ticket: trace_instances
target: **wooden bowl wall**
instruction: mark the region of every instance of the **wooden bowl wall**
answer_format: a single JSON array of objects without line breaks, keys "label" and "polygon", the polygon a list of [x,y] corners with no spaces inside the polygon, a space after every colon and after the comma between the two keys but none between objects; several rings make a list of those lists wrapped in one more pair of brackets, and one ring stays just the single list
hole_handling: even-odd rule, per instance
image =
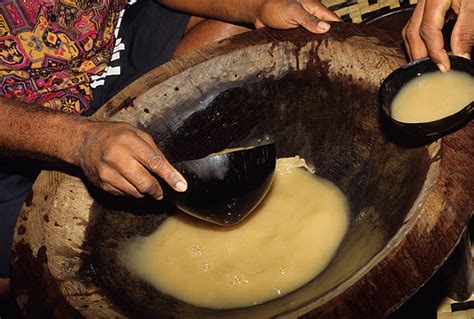
[{"label": "wooden bowl wall", "polygon": [[114,198],[89,190],[79,178],[55,172],[43,173],[35,185],[32,200],[24,206],[18,223],[14,246],[14,279],[19,303],[26,314],[50,315],[58,318],[73,317],[108,318],[112,317],[241,318],[258,318],[276,316],[378,318],[388,313],[412,295],[440,266],[456,244],[469,219],[474,192],[470,184],[473,173],[473,125],[427,147],[406,147],[398,145],[384,134],[384,126],[379,117],[377,90],[383,78],[405,61],[394,37],[369,27],[336,24],[328,35],[314,35],[302,30],[278,31],[263,30],[245,34],[203,49],[156,69],[117,95],[96,117],[110,120],[130,122],[150,133],[170,160],[177,161],[201,156],[228,147],[257,143],[263,139],[275,142],[279,156],[300,155],[317,168],[317,174],[334,181],[348,196],[351,207],[351,226],[335,258],[327,270],[302,288],[281,298],[258,306],[234,310],[216,311],[194,307],[161,294],[129,273],[116,259],[116,250],[126,238],[152,233],[167,216],[177,213],[164,202],[159,208],[153,202]]}]

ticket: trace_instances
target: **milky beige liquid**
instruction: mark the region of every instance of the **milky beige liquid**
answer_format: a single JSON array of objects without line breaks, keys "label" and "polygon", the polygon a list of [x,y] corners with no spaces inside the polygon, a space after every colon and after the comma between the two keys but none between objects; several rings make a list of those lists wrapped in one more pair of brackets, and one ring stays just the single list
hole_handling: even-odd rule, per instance
[{"label": "milky beige liquid", "polygon": [[438,120],[453,114],[459,111],[474,100],[474,77],[466,73],[458,71],[452,70],[445,74],[438,71],[421,75],[412,80],[406,85],[402,89],[397,95],[392,103],[392,117],[399,122],[410,123],[423,123]]},{"label": "milky beige liquid", "polygon": [[268,195],[255,211],[241,224],[231,228],[215,226],[191,218],[173,217],[164,222],[154,234],[144,238],[138,238],[126,244],[119,253],[119,257],[127,268],[162,292],[194,305],[210,308],[221,309],[251,306],[282,296],[298,288],[319,274],[331,261],[348,227],[348,207],[345,197],[337,187],[328,181],[317,177],[303,169],[298,167],[305,166],[304,160],[298,158],[278,159],[274,180]]}]

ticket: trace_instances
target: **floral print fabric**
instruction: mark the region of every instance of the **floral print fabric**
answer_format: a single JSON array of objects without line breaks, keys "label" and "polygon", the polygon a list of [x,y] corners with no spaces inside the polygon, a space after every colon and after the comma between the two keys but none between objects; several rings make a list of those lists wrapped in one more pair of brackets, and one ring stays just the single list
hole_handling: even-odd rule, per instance
[{"label": "floral print fabric", "polygon": [[72,113],[81,114],[89,108],[92,97],[90,84],[92,76],[103,72],[110,60],[114,44],[114,29],[120,12],[126,5],[126,0],[28,0],[8,1],[0,0],[0,96],[16,99],[24,102]]}]

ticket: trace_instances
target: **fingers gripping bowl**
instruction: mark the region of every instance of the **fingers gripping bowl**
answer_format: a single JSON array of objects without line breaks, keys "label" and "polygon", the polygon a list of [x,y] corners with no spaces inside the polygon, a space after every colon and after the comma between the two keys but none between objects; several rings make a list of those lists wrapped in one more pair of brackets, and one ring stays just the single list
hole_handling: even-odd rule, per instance
[{"label": "fingers gripping bowl", "polygon": [[[439,72],[436,64],[429,58],[420,59],[404,65],[391,73],[383,82],[380,88],[379,97],[383,113],[396,128],[414,136],[431,136],[438,137],[461,127],[471,120],[474,113],[474,63],[467,59],[455,56],[449,56],[452,68],[457,74],[449,78],[450,74],[439,74],[440,76],[432,80],[432,84],[441,83],[445,83],[444,87],[437,87],[438,91],[425,92],[427,96],[424,100],[431,100],[430,109],[426,109],[424,117],[430,118],[430,113],[445,108],[447,113],[440,118],[434,116],[432,119],[420,121],[415,120],[408,122],[395,116],[394,107],[397,97],[403,93],[403,88],[408,86],[422,76],[430,75],[434,75]],[[413,91],[422,94],[422,90],[417,88],[431,88],[422,82],[418,82],[416,87],[413,87]],[[417,108],[423,108],[414,102],[409,106],[409,110],[412,115],[417,113]],[[431,96],[436,96],[439,100],[444,102],[443,105],[436,105],[435,101],[427,98]],[[452,103],[456,104],[456,99],[461,96],[466,101],[460,105],[448,105]],[[413,96],[412,101],[417,100]],[[419,102],[423,102],[422,98]]]}]

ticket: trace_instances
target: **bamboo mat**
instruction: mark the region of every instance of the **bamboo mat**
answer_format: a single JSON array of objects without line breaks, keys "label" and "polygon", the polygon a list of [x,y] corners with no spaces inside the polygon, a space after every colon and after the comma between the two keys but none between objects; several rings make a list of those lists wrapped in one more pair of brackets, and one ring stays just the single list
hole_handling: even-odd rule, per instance
[{"label": "bamboo mat", "polygon": [[374,14],[383,11],[388,12],[391,10],[416,4],[417,0],[322,0],[321,2],[335,12],[345,21],[350,21],[354,23],[359,23]]}]

